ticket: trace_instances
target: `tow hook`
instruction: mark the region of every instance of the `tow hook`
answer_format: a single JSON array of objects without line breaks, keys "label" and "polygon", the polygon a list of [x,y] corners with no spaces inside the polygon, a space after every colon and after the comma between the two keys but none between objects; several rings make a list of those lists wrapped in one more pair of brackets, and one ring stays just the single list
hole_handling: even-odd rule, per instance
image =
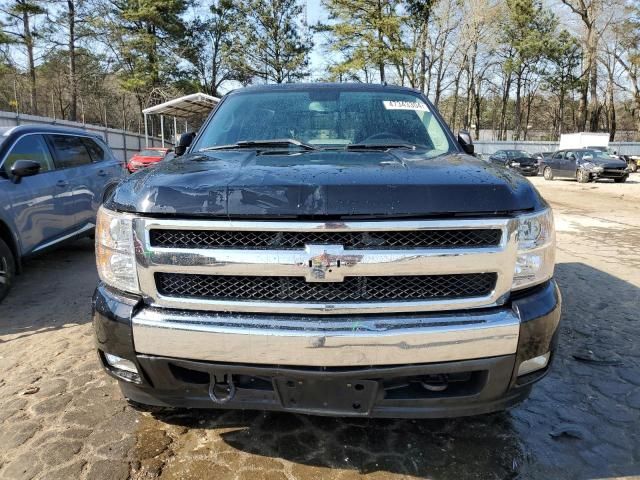
[{"label": "tow hook", "polygon": [[422,387],[429,391],[436,392],[440,392],[446,390],[448,386],[448,381],[446,377],[442,375],[434,375],[420,381]]},{"label": "tow hook", "polygon": [[224,404],[232,400],[236,392],[236,388],[231,374],[225,374],[221,375],[211,374],[208,392],[211,399],[214,403],[220,404]]}]

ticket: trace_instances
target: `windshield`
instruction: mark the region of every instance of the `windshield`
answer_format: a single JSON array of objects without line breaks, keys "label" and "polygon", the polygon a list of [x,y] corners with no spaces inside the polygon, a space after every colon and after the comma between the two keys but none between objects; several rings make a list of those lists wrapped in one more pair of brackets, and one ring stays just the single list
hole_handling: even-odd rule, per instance
[{"label": "windshield", "polygon": [[[320,148],[346,148],[350,145],[411,145],[435,156],[453,150],[445,131],[430,110],[429,106],[416,94],[393,91],[352,91],[348,90],[311,88],[306,90],[247,92],[232,95],[221,104],[194,147],[194,151],[244,142],[287,139]],[[286,148],[301,148],[290,142]],[[278,143],[277,148],[283,148],[283,143]]]},{"label": "windshield", "polygon": [[583,154],[583,158],[585,156],[590,156],[595,159],[607,160],[611,160],[612,158],[609,154],[600,150],[588,150]]},{"label": "windshield", "polygon": [[509,150],[507,151],[506,151],[508,159],[509,158],[514,158],[531,157],[531,154],[525,151],[519,150]]},{"label": "windshield", "polygon": [[164,157],[166,151],[146,149],[138,153],[137,155],[141,156],[156,157]]}]

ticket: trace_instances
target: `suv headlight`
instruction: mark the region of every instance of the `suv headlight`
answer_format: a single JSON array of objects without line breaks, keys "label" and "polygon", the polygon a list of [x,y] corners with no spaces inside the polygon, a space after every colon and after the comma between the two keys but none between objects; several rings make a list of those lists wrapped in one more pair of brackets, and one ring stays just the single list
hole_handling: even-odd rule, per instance
[{"label": "suv headlight", "polygon": [[133,293],[139,293],[139,289],[134,250],[132,215],[118,213],[107,209],[102,206],[98,209],[95,238],[96,242],[96,262],[100,279],[105,283],[117,289]]},{"label": "suv headlight", "polygon": [[512,289],[517,290],[541,283],[549,279],[553,276],[555,261],[555,232],[552,212],[550,208],[541,212],[518,217],[518,250],[513,280]]}]

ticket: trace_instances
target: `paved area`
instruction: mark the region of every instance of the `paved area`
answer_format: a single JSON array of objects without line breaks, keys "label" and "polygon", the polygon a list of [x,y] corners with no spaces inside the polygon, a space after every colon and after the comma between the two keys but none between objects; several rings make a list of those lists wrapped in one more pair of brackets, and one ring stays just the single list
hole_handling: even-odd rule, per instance
[{"label": "paved area", "polygon": [[93,346],[90,318],[90,299],[96,280],[91,241],[82,241],[29,262],[10,297],[0,307],[0,478],[5,479],[282,479],[398,479],[402,478],[461,479],[584,479],[640,476],[640,314],[640,174],[635,174],[627,184],[598,183],[585,185],[564,181],[545,182],[542,178],[531,179],[555,209],[558,237],[557,277],[565,299],[560,352],[554,369],[522,406],[503,414],[441,421],[347,420],[255,412],[169,412],[141,413],[125,405],[115,382],[100,371]]}]

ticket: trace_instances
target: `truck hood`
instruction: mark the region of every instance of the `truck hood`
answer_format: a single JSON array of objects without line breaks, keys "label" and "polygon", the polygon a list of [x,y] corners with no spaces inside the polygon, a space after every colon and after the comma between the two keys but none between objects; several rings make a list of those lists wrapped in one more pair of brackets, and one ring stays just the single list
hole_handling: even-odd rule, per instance
[{"label": "truck hood", "polygon": [[133,175],[119,186],[106,207],[116,210],[137,213],[169,216],[250,217],[350,216],[377,217],[494,214],[533,210],[544,207],[545,203],[532,185],[519,175],[464,154],[453,154],[431,158],[421,153],[407,150],[381,151],[316,151],[291,154],[237,150],[190,154],[164,162]]}]

